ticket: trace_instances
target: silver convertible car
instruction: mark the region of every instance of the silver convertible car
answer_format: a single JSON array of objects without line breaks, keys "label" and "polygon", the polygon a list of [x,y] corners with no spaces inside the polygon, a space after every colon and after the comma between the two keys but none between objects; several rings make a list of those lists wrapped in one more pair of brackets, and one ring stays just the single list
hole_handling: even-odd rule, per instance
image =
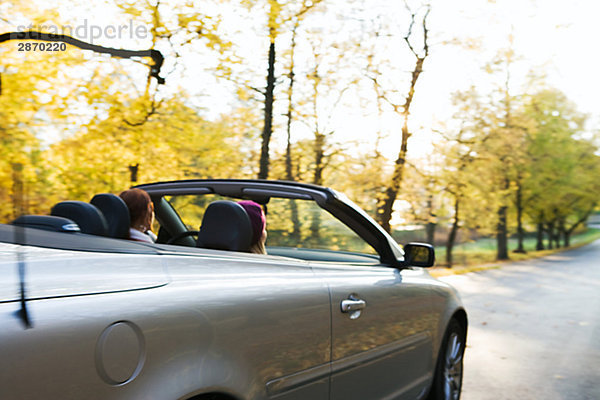
[{"label": "silver convertible car", "polygon": [[[430,276],[425,268],[434,265],[434,251],[430,245],[412,243],[401,247],[363,211],[335,190],[299,183],[251,180],[188,180],[138,185],[152,197],[156,218],[153,230],[159,234],[155,244],[125,240],[130,221],[124,201],[112,194],[98,194],[90,202],[66,201],[54,206],[49,216],[24,215],[0,227],[0,399],[87,399],[230,400],[273,399],[284,400],[459,399],[468,319],[455,290]],[[235,201],[248,198],[264,206],[268,227],[267,255],[248,253],[249,217]],[[225,207],[210,207],[217,202]]]}]

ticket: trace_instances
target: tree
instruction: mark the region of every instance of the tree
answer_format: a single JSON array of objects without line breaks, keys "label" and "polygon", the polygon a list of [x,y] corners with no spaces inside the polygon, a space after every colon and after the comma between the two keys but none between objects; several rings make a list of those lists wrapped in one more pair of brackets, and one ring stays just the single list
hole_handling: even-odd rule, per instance
[{"label": "tree", "polygon": [[453,97],[453,102],[457,110],[453,118],[458,121],[458,125],[454,128],[445,127],[443,131],[438,132],[445,139],[435,148],[443,157],[443,166],[438,178],[449,203],[451,219],[451,226],[446,245],[446,265],[451,268],[453,264],[453,251],[460,227],[465,226],[481,229],[494,222],[485,216],[492,215],[491,210],[494,206],[490,202],[490,198],[487,194],[487,179],[490,175],[488,160],[491,156],[481,151],[486,141],[490,138],[490,124],[493,119],[493,114],[484,100],[474,87],[466,91],[455,93]]},{"label": "tree", "polygon": [[499,53],[497,57],[488,67],[489,71],[504,74],[503,86],[499,87],[500,106],[497,110],[497,125],[491,130],[491,134],[484,146],[488,152],[494,155],[490,160],[493,164],[496,174],[495,190],[498,194],[497,225],[496,231],[497,247],[497,260],[505,260],[509,258],[508,249],[508,222],[509,198],[511,194],[511,183],[518,168],[519,160],[519,150],[522,146],[523,129],[518,123],[514,110],[517,106],[515,99],[511,92],[511,74],[515,56],[512,46]]},{"label": "tree", "polygon": [[[270,162],[269,153],[269,149],[271,138],[273,131],[273,110],[275,99],[275,94],[276,76],[275,72],[276,62],[276,41],[279,36],[283,26],[291,25],[293,34],[292,47],[295,48],[295,37],[299,23],[304,17],[306,13],[322,1],[321,0],[315,1],[303,0],[299,7],[296,2],[281,3],[276,0],[265,0],[267,10],[267,22],[266,26],[268,33],[269,44],[268,48],[267,67],[266,85],[264,91],[256,89],[264,98],[264,119],[263,128],[261,136],[261,150],[260,154],[258,179],[267,179],[269,175],[269,166]],[[290,76],[290,94],[293,89],[293,82],[294,77],[292,68]]]},{"label": "tree", "polygon": [[[411,74],[411,78],[402,103],[396,102],[392,93],[384,88],[380,80],[382,74],[381,70],[371,69],[368,73],[371,79],[378,88],[378,96],[390,105],[395,113],[401,115],[403,122],[401,129],[401,143],[398,156],[395,162],[391,178],[379,200],[377,214],[377,220],[386,231],[390,232],[390,222],[395,202],[402,183],[408,148],[408,140],[410,136],[409,121],[410,112],[416,89],[417,83],[423,71],[423,65],[429,54],[429,47],[428,38],[429,32],[427,22],[431,7],[427,4],[414,11],[405,3],[410,19],[409,27],[403,38],[414,59],[414,64]],[[418,27],[421,31],[419,36],[414,32]],[[381,32],[376,32],[377,36],[386,36]],[[419,47],[414,42],[420,39]]]},{"label": "tree", "polygon": [[95,192],[119,192],[130,185],[128,166],[138,164],[140,181],[170,180],[188,178],[240,177],[244,168],[244,162],[241,132],[232,121],[209,122],[201,118],[196,110],[191,109],[178,99],[168,100],[144,125],[130,126],[122,124],[123,118],[129,118],[136,108],[123,109],[120,105],[110,109],[108,118],[91,120],[81,133],[71,136],[52,146],[49,152],[50,164],[55,172],[55,179],[61,182],[61,198],[88,200]]},{"label": "tree", "polygon": [[524,119],[520,111],[520,97],[512,94],[513,86],[511,74],[516,58],[511,46],[501,50],[491,62],[486,65],[486,71],[497,84],[480,106],[480,115],[474,117],[478,122],[479,129],[477,145],[473,150],[477,155],[478,163],[484,163],[478,167],[484,173],[485,179],[479,184],[486,195],[488,203],[493,207],[496,218],[494,230],[497,244],[497,260],[505,260],[509,258],[508,248],[509,216],[511,201],[515,188],[515,183],[523,179],[519,175],[526,158],[523,150],[525,146],[526,126]]},{"label": "tree", "polygon": [[538,249],[543,248],[542,235],[544,230],[548,236],[548,244],[551,248],[559,244],[559,235],[563,236],[564,244],[568,246],[571,233],[587,219],[597,203],[596,194],[599,189],[596,177],[600,163],[596,155],[597,147],[591,140],[581,137],[585,119],[563,93],[555,89],[547,88],[526,97],[525,112],[531,118],[532,126],[529,132],[528,152],[530,160],[528,167],[528,177],[524,182],[527,212],[538,227]]},{"label": "tree", "polygon": [[[17,41],[6,41],[1,45],[2,59],[0,66],[0,201],[11,206],[0,211],[0,220],[6,222],[17,216],[17,212],[32,213],[45,213],[47,204],[52,197],[52,182],[48,180],[48,170],[45,164],[45,156],[42,149],[43,145],[36,134],[47,127],[48,119],[55,118],[60,125],[67,119],[60,115],[67,102],[58,92],[64,74],[70,72],[60,67],[64,63],[80,64],[82,60],[81,54],[70,52],[58,52],[49,60],[48,55],[42,52],[18,52]],[[2,8],[1,12],[9,12],[12,17],[28,20],[35,25],[49,18],[58,17],[55,11],[43,16],[33,7],[22,4],[12,4]],[[15,31],[8,18],[1,16],[0,27],[2,33]]]}]

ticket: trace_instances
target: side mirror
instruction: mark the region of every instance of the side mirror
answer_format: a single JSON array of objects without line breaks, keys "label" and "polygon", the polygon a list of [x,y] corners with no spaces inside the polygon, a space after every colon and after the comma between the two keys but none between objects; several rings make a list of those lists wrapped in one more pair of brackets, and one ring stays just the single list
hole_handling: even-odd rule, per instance
[{"label": "side mirror", "polygon": [[412,242],[407,244],[403,246],[405,254],[403,265],[405,266],[430,267],[434,265],[435,261],[435,252],[433,246],[429,244],[423,243],[418,243]]}]

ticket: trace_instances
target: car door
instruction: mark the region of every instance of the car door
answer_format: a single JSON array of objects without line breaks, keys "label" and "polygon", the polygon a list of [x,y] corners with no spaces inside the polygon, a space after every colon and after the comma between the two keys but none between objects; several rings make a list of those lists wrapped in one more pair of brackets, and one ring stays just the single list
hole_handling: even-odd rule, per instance
[{"label": "car door", "polygon": [[383,266],[313,262],[314,271],[326,281],[330,289],[332,324],[332,357],[331,400],[372,399],[415,399],[421,397],[433,370],[432,361],[431,310],[428,290],[418,282],[423,272],[418,270],[400,270]]},{"label": "car door", "polygon": [[[252,254],[199,249],[204,254],[196,257],[169,257],[167,262],[172,280],[171,291],[190,294],[189,306],[202,316],[203,325],[210,335],[199,343],[199,357],[193,352],[184,364],[187,370],[202,371],[209,365],[219,384],[228,387],[234,387],[248,399],[299,400],[327,400],[329,396],[330,350],[330,315],[329,296],[327,287],[306,262]],[[215,386],[214,381],[209,380],[210,374],[197,378],[200,386]]]},{"label": "car door", "polygon": [[[318,206],[315,202],[270,199],[268,221],[269,236],[267,240],[269,253],[283,255],[308,260],[315,273],[328,287],[330,298],[332,334],[331,379],[330,396],[331,400],[416,399],[427,384],[432,369],[432,343],[431,328],[433,323],[431,303],[428,289],[418,281],[423,273],[420,269],[397,269],[380,264],[381,255],[355,231],[331,213]],[[359,225],[369,225],[370,221],[363,217]],[[298,217],[294,216],[289,210],[296,210]],[[387,236],[381,235],[382,240],[388,240]],[[294,236],[301,239],[294,242]],[[345,208],[347,215],[351,210]]]}]

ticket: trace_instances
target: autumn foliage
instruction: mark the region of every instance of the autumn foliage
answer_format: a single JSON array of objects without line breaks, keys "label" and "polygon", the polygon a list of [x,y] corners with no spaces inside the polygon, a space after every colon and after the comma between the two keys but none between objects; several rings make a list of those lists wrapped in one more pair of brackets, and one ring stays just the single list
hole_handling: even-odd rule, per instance
[{"label": "autumn foliage", "polygon": [[[436,10],[425,4],[412,4],[391,11],[386,17],[373,17],[362,2],[308,1],[222,1],[203,8],[182,0],[144,1],[120,0],[113,11],[115,19],[128,19],[149,28],[150,36],[142,40],[105,43],[116,47],[157,48],[165,54],[164,86],[148,76],[148,60],[121,60],[70,47],[64,53],[20,52],[15,42],[0,44],[0,222],[7,223],[21,213],[47,213],[56,201],[71,199],[88,201],[97,192],[119,192],[135,183],[192,178],[251,178],[288,179],[326,185],[345,193],[392,231],[403,224],[427,227],[427,241],[443,241],[448,248],[446,262],[451,265],[453,244],[472,235],[497,237],[498,258],[508,258],[507,236],[522,238],[527,232],[539,235],[538,247],[564,245],[597,207],[600,169],[597,138],[573,103],[560,91],[541,81],[513,90],[510,82],[513,54],[509,46],[485,66],[490,81],[481,87],[464,88],[453,97],[454,116],[446,121],[437,121],[432,148],[427,156],[411,156],[412,137],[419,134],[410,121],[411,103],[421,96],[417,79],[427,79],[427,64],[437,49],[428,42],[435,27],[427,26],[429,13]],[[12,30],[14,20],[60,25],[71,22],[57,12],[16,5],[0,7],[0,31]],[[342,113],[349,109],[361,109],[373,119],[396,118],[393,127],[372,126],[357,137],[341,132],[335,122],[350,117]],[[398,158],[386,155],[384,141],[391,136],[396,138]],[[405,55],[406,65],[398,64],[394,51]]]}]

